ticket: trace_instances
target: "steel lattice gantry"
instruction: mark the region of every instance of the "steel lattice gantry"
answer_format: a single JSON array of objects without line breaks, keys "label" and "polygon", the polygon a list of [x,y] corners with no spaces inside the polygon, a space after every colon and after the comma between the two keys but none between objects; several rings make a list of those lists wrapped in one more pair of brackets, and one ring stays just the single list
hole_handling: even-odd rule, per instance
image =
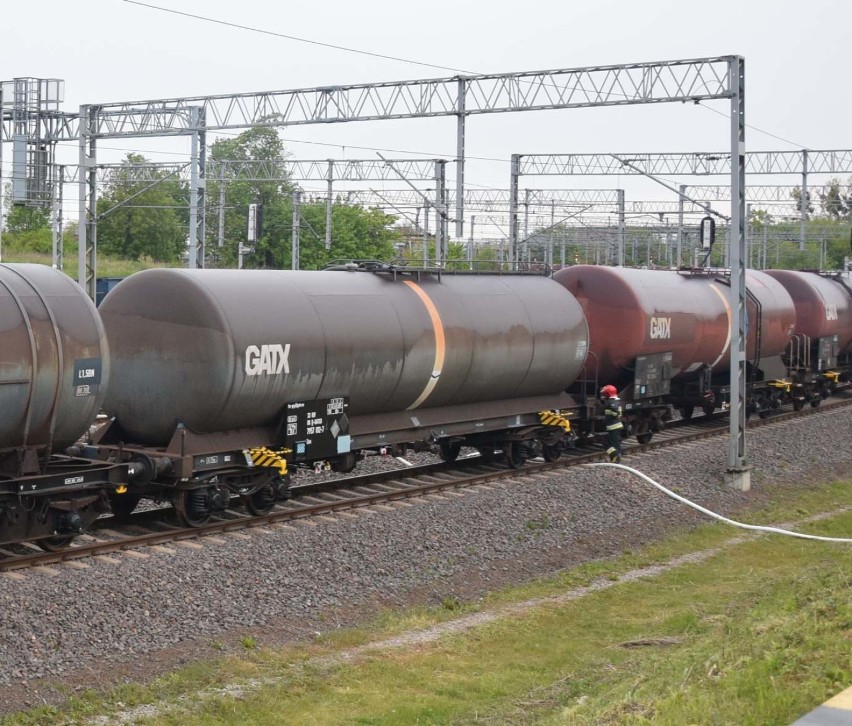
[{"label": "steel lattice gantry", "polygon": [[[200,149],[192,166],[197,183],[190,186],[203,197],[204,134],[209,131],[261,126],[281,126],[373,120],[451,116],[457,117],[456,236],[463,236],[464,162],[465,120],[468,116],[491,113],[722,99],[732,97],[732,71],[742,60],[735,55],[706,58],[499,74],[487,74],[433,79],[262,92],[82,105],[76,118],[81,167],[96,167],[96,139],[105,138],[192,134],[194,148]],[[88,288],[94,285],[94,244],[87,237],[95,233],[93,225],[81,223],[94,208],[95,179],[80,179],[80,280]],[[203,236],[191,233],[195,248],[203,244]],[[202,249],[191,253],[191,260],[203,260]],[[73,120],[68,119],[68,133],[73,135]]]},{"label": "steel lattice gantry", "polygon": [[[719,176],[732,174],[731,152],[710,152],[668,153],[554,154],[519,155],[517,174],[522,175],[548,176],[644,174],[650,176]],[[801,179],[799,189],[803,198],[807,197],[810,174],[829,174],[836,175],[852,173],[852,150],[818,150],[804,149],[799,151],[759,151],[746,153],[745,172],[752,175],[799,175]],[[804,249],[805,225],[808,218],[807,205],[800,205],[800,249]],[[769,198],[761,194],[750,194],[749,201],[783,201],[778,198]],[[730,192],[716,192],[715,200],[732,199]],[[708,190],[713,188],[692,186],[692,190]]]}]

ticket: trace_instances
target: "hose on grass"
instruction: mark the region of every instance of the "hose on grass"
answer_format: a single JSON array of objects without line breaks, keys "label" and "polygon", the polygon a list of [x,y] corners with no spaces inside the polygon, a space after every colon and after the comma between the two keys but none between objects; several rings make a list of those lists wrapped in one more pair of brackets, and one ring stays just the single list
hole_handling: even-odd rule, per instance
[{"label": "hose on grass", "polygon": [[829,542],[852,544],[852,538],[840,538],[806,534],[769,526],[752,525],[736,521],[714,512],[670,490],[634,468],[621,464],[606,462],[590,463],[588,466],[597,467],[601,466],[624,470],[642,479],[672,498],[698,511],[727,524],[747,530],[766,532],[805,539]]}]

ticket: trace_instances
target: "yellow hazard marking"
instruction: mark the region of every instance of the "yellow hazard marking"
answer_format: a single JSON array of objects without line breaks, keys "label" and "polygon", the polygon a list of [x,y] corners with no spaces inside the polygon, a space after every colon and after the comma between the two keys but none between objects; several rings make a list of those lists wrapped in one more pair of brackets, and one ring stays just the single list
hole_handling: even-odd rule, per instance
[{"label": "yellow hazard marking", "polygon": [[769,386],[783,390],[788,393],[789,393],[792,387],[792,382],[787,381],[783,380],[771,380],[767,382]]},{"label": "yellow hazard marking", "polygon": [[557,426],[561,428],[566,432],[570,432],[570,421],[563,415],[557,411],[547,410],[543,411],[540,411],[538,415],[542,424],[549,426]]},{"label": "yellow hazard marking", "polygon": [[827,371],[822,374],[824,378],[831,380],[836,384],[840,376],[840,372],[836,371]]},{"label": "yellow hazard marking", "polygon": [[278,469],[281,476],[287,475],[287,464],[286,459],[281,455],[289,451],[282,449],[277,452],[265,447],[258,447],[248,450],[248,452],[252,459],[253,463],[257,466],[274,468]]},{"label": "yellow hazard marking", "polygon": [[127,486],[125,485],[120,485],[116,487],[115,492],[117,494],[123,494],[127,492]]},{"label": "yellow hazard marking", "polygon": [[422,288],[414,282],[407,280],[403,283],[413,290],[424,304],[431,319],[435,337],[435,354],[432,373],[429,380],[420,395],[406,410],[411,410],[420,406],[431,394],[441,376],[445,358],[445,336],[443,323],[439,313],[432,300]]}]

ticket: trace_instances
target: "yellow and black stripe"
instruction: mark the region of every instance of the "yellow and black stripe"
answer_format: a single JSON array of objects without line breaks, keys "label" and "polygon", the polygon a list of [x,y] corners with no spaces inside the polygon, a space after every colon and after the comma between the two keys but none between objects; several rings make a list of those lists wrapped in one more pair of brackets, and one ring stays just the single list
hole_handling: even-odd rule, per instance
[{"label": "yellow and black stripe", "polygon": [[570,422],[566,416],[562,415],[559,411],[551,410],[539,411],[539,418],[542,424],[548,426],[554,426],[562,428],[566,433],[570,432],[571,428]]},{"label": "yellow and black stripe", "polygon": [[247,450],[255,466],[277,468],[281,476],[287,475],[287,462],[284,456],[289,450],[282,449],[276,452],[266,447],[258,447]]}]

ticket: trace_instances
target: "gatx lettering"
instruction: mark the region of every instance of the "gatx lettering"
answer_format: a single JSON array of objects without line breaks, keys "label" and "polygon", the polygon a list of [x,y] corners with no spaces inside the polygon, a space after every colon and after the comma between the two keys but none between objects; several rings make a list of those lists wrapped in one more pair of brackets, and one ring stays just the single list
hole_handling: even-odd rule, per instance
[{"label": "gatx lettering", "polygon": [[249,376],[266,375],[289,374],[289,361],[290,343],[285,345],[277,344],[248,345],[245,352],[245,373]]},{"label": "gatx lettering", "polygon": [[650,339],[671,339],[671,318],[665,317],[652,317],[650,320]]}]

